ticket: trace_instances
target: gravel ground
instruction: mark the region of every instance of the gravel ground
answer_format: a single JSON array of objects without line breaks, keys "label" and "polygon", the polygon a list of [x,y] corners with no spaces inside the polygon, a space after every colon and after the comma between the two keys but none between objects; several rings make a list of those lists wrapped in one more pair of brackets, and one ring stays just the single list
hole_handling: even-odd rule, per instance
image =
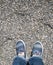
[{"label": "gravel ground", "polygon": [[43,56],[43,60],[45,65],[53,65],[53,0],[0,0],[0,65],[12,65],[13,57],[16,56],[15,46],[17,41],[20,39],[24,40],[25,44],[26,42],[27,54],[29,58],[30,56],[31,48],[33,47],[33,43],[35,43],[37,41],[41,41],[43,45],[44,49]]}]

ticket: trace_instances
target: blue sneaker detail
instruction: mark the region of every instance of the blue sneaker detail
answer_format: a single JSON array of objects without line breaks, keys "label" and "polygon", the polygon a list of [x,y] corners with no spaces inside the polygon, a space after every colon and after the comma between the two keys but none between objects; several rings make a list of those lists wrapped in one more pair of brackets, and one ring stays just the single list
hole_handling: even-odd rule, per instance
[{"label": "blue sneaker detail", "polygon": [[43,46],[41,42],[37,41],[34,45],[32,49],[31,57],[32,56],[38,57],[42,58],[43,50]]},{"label": "blue sneaker detail", "polygon": [[22,52],[24,52],[24,56],[26,59],[26,49],[24,41],[20,40],[19,40],[16,45],[16,51],[17,55]]}]

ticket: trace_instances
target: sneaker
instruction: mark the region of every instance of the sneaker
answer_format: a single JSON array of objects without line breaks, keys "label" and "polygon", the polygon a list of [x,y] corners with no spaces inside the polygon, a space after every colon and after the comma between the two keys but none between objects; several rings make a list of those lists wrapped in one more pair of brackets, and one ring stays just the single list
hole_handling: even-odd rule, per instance
[{"label": "sneaker", "polygon": [[31,56],[39,57],[42,58],[43,52],[43,46],[41,42],[37,41],[33,46],[31,54]]},{"label": "sneaker", "polygon": [[16,45],[16,52],[18,56],[26,58],[26,49],[25,44],[23,40],[19,40]]}]

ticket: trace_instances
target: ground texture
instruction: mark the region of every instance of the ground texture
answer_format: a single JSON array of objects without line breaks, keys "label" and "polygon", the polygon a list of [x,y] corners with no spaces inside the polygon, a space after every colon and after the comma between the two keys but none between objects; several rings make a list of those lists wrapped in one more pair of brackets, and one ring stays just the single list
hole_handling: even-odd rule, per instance
[{"label": "ground texture", "polygon": [[24,40],[24,41],[26,44],[27,54],[29,58],[30,54],[32,46],[33,48],[33,43],[35,43],[37,41],[41,41],[43,45],[44,49],[43,56],[43,60],[45,65],[53,65],[53,0],[0,0],[0,65],[12,65],[13,57],[16,56],[15,46],[17,41],[20,39]]}]

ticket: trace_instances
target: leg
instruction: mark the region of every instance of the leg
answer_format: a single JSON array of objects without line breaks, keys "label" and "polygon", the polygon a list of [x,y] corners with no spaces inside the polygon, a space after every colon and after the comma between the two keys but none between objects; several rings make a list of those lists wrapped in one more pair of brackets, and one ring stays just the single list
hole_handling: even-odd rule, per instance
[{"label": "leg", "polygon": [[14,58],[12,65],[26,65],[27,63],[26,59],[21,57],[18,57],[18,56]]},{"label": "leg", "polygon": [[29,60],[29,65],[44,65],[44,64],[41,58],[37,57],[31,57]]}]

